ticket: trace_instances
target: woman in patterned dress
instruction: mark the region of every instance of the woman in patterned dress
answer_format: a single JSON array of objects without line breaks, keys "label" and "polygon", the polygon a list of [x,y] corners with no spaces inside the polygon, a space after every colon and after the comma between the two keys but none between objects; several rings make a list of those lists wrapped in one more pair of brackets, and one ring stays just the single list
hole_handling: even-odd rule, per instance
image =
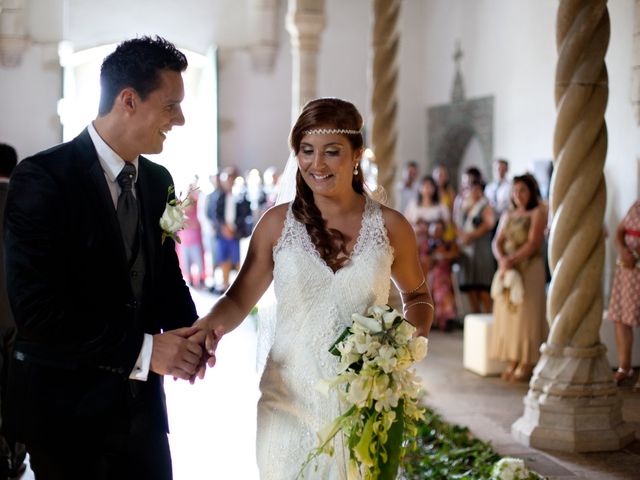
[{"label": "woman in patterned dress", "polygon": [[440,200],[437,186],[434,180],[431,176],[427,175],[421,179],[418,195],[410,200],[404,212],[402,212],[408,221],[414,226],[418,247],[419,257],[425,277],[429,274],[431,262],[429,256],[429,236],[428,232],[429,224],[435,221],[441,220],[446,225],[450,223],[450,213],[448,209]]},{"label": "woman in patterned dress", "polygon": [[464,196],[460,206],[460,215],[456,214],[457,220],[457,240],[460,250],[460,267],[459,280],[460,290],[468,295],[470,311],[475,312],[490,313],[492,309],[492,300],[490,294],[490,287],[496,268],[496,263],[492,253],[491,240],[493,231],[496,221],[494,212],[483,192],[484,188],[484,182],[477,174],[470,174],[468,170],[463,176]]},{"label": "woman in patterned dress", "polygon": [[432,289],[432,294],[435,304],[435,318],[436,324],[440,330],[447,331],[452,327],[452,323],[456,318],[456,309],[452,278],[452,263],[458,256],[458,248],[455,241],[445,241],[446,224],[444,220],[440,219],[429,224],[429,234],[427,254],[429,258],[428,282]]},{"label": "woman in patterned dress", "polygon": [[[631,355],[633,339],[632,327],[640,325],[640,200],[636,200],[618,226],[614,240],[618,253],[616,268],[608,310],[608,318],[615,323],[617,354],[618,352],[618,368],[614,375],[614,380],[618,385],[633,376],[633,369],[631,365]],[[640,378],[635,384],[634,389],[640,389]]]}]

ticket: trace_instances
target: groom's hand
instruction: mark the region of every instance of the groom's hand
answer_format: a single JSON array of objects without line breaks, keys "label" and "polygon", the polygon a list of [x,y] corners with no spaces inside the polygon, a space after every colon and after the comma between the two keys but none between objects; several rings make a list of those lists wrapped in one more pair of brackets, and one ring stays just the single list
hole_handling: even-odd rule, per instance
[{"label": "groom's hand", "polygon": [[153,336],[153,346],[150,367],[151,371],[161,375],[171,375],[177,378],[188,380],[197,372],[203,356],[203,349],[201,345],[189,339],[192,336],[198,331],[198,327],[192,326],[164,332]]}]

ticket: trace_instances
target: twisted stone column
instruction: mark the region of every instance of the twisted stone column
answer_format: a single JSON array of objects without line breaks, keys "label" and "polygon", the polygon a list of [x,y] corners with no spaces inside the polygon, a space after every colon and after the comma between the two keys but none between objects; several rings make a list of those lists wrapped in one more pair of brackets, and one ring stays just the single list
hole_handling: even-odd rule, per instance
[{"label": "twisted stone column", "polygon": [[290,35],[292,48],[292,124],[296,120],[302,107],[308,101],[316,97],[317,55],[319,48],[321,34],[325,27],[324,0],[289,0],[288,11],[286,17],[286,28]]},{"label": "twisted stone column", "polygon": [[532,378],[529,391],[524,400],[525,413],[512,427],[512,432],[519,441],[537,448],[578,452],[613,450],[620,448],[633,440],[633,430],[621,420],[621,399],[611,377],[611,370],[605,355],[606,349],[599,341],[599,332],[603,308],[601,285],[604,256],[603,222],[606,194],[603,170],[607,146],[607,133],[604,116],[608,95],[608,78],[604,59],[610,35],[609,18],[605,0],[560,0],[557,20],[557,42],[559,55],[556,73],[556,102],[558,113],[554,138],[554,173],[552,178],[550,206],[553,217],[549,246],[549,260],[553,274],[548,300],[549,337],[541,349],[542,355]]},{"label": "twisted stone column", "polygon": [[374,8],[372,77],[371,122],[371,142],[378,167],[378,183],[386,190],[388,197],[388,203],[392,205],[394,198],[393,194],[395,170],[396,165],[395,150],[397,140],[396,125],[397,100],[396,93],[398,73],[397,60],[397,55],[399,43],[399,35],[397,27],[401,0],[374,0]]}]

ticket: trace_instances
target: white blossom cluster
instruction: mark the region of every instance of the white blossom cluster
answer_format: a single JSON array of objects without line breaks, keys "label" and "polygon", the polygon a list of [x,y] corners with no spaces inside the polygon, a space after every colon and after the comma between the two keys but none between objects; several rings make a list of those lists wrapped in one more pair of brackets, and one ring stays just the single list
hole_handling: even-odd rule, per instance
[{"label": "white blossom cluster", "polygon": [[[335,378],[321,382],[317,387],[325,393],[337,388],[341,397],[350,407],[347,413],[338,418],[319,433],[321,447],[317,450],[332,454],[331,439],[341,430],[347,438],[347,444],[356,446],[351,448],[349,470],[359,478],[378,478],[379,457],[386,461],[387,450],[391,448],[387,442],[390,429],[396,420],[397,412],[401,412],[404,437],[415,435],[415,423],[424,417],[424,410],[419,407],[418,402],[422,394],[420,380],[410,366],[426,357],[428,341],[425,337],[414,337],[415,327],[403,318],[401,314],[388,305],[380,306],[376,305],[369,308],[366,315],[352,314],[352,324],[330,350],[340,356],[338,374]],[[356,442],[348,435],[356,435]],[[394,437],[393,442],[402,442]]]},{"label": "white blossom cluster", "polygon": [[[375,306],[369,307],[368,316],[352,314],[353,325],[349,328],[351,332],[337,347],[340,353],[340,368],[336,383],[347,383],[349,388],[342,390],[344,398],[349,404],[362,408],[372,403],[377,412],[387,412],[396,407],[400,398],[405,398],[405,414],[415,416],[417,407],[416,402],[420,395],[420,383],[413,369],[408,369],[412,364],[421,360],[426,356],[428,341],[425,337],[413,337],[416,328],[408,322],[395,310],[388,306]],[[357,365],[358,371],[350,366]]]},{"label": "white blossom cluster", "polygon": [[491,480],[536,480],[545,478],[527,468],[523,460],[515,457],[504,457],[495,463],[492,469],[492,473]]},{"label": "white blossom cluster", "polygon": [[[166,237],[171,238],[180,243],[177,233],[185,228],[187,216],[184,210],[194,202],[190,195],[199,188],[191,188],[184,199],[177,197],[167,200],[165,208],[159,222],[161,228],[163,232],[162,237],[162,244]],[[168,199],[175,190],[173,185],[168,187]]]}]

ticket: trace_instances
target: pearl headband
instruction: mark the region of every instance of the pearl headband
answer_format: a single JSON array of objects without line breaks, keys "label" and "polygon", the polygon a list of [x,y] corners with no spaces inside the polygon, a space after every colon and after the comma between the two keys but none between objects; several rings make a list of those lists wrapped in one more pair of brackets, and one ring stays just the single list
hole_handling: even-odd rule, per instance
[{"label": "pearl headband", "polygon": [[319,135],[336,134],[353,135],[357,135],[361,133],[359,130],[344,129],[328,128],[320,128],[316,129],[311,129],[301,132],[305,135]]}]

